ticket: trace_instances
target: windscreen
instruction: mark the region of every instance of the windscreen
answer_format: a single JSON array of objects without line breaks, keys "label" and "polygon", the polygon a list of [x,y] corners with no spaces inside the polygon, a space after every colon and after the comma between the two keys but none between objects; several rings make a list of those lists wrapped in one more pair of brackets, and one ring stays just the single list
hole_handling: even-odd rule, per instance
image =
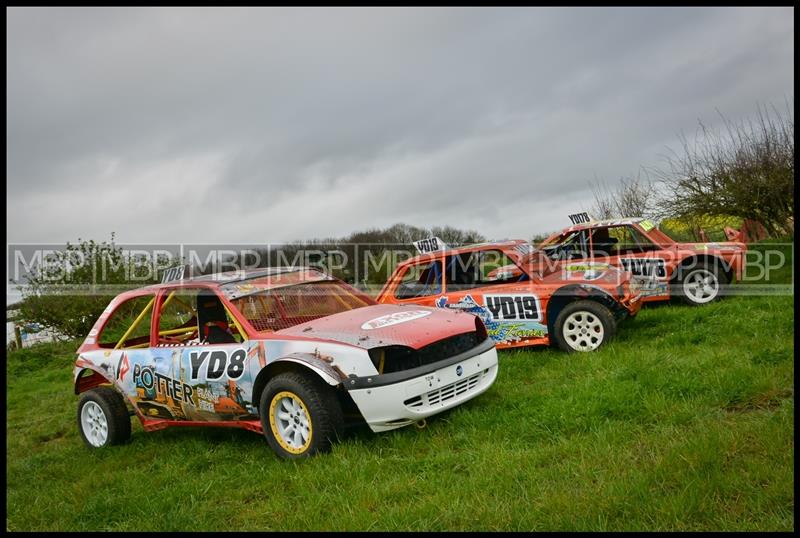
[{"label": "windscreen", "polygon": [[253,326],[257,331],[272,331],[279,330],[319,318],[373,304],[368,297],[335,280],[311,282],[269,289],[258,288],[231,301],[234,305]]}]

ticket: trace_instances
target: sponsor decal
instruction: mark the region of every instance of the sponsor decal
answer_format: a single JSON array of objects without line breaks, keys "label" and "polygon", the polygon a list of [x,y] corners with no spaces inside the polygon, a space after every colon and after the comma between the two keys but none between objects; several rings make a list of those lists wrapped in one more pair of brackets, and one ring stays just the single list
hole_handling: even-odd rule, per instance
[{"label": "sponsor decal", "polygon": [[620,258],[620,263],[626,271],[630,271],[634,276],[642,276],[652,278],[664,279],[667,277],[666,264],[664,258]]},{"label": "sponsor decal", "polygon": [[133,370],[133,381],[135,385],[140,386],[147,392],[154,392],[158,395],[169,397],[178,402],[186,402],[195,407],[194,391],[193,387],[181,381],[155,371],[154,367],[135,364]]},{"label": "sponsor decal", "polygon": [[249,293],[257,291],[258,289],[255,285],[247,283],[243,283],[245,284],[238,284],[234,285],[234,287],[238,292],[243,293]]},{"label": "sponsor decal", "polygon": [[123,381],[126,373],[130,370],[129,361],[126,353],[123,353],[120,359],[119,365],[117,371],[117,380]]},{"label": "sponsor decal", "polygon": [[636,277],[631,280],[631,290],[634,294],[638,293],[643,297],[668,295],[667,282],[658,280],[653,278],[643,277]]},{"label": "sponsor decal", "polygon": [[655,227],[654,223],[648,219],[646,219],[640,222],[640,224],[641,228],[645,231],[649,231]]},{"label": "sponsor decal", "polygon": [[495,273],[493,272],[489,275],[486,280],[491,281],[502,280],[513,277],[514,273],[509,270],[504,271],[499,271]]},{"label": "sponsor decal", "polygon": [[190,376],[190,380],[194,381],[200,379],[200,372],[205,364],[205,380],[217,380],[223,377],[227,373],[228,379],[236,380],[240,378],[244,372],[244,363],[247,357],[247,353],[245,349],[240,348],[232,351],[221,350],[205,351],[191,351],[189,355],[189,360],[191,368]]},{"label": "sponsor decal", "polygon": [[[547,335],[547,327],[538,320],[540,313],[540,307],[538,297],[529,294],[525,295],[519,294],[520,300],[518,304],[515,295],[494,295],[490,302],[497,312],[497,319],[488,306],[478,304],[469,293],[457,302],[448,303],[448,296],[437,298],[436,307],[456,309],[476,315],[483,321],[488,334],[495,342],[506,343],[532,338],[540,338]],[[532,298],[536,314],[536,319],[529,319],[533,312],[530,300],[522,300],[523,296]],[[500,299],[505,296],[507,300]],[[507,312],[508,317],[504,318]]]},{"label": "sponsor decal", "polygon": [[210,412],[215,412],[215,407],[213,407],[219,403],[219,397],[212,390],[198,386],[197,392],[198,400],[198,409]]},{"label": "sponsor decal", "polygon": [[570,264],[566,265],[564,268],[566,272],[566,278],[569,279],[594,280],[602,277],[606,270],[610,268],[609,264],[602,263],[586,262],[588,263]]},{"label": "sponsor decal", "polygon": [[431,314],[433,311],[425,310],[416,310],[412,311],[402,311],[372,319],[361,325],[361,330],[369,330],[381,328],[407,322],[425,317]]},{"label": "sponsor decal", "polygon": [[565,270],[572,272],[583,272],[593,270],[607,270],[610,266],[604,263],[593,263],[589,263],[575,264],[570,264],[565,266]]},{"label": "sponsor decal", "polygon": [[219,420],[251,418],[257,416],[257,411],[245,397],[252,392],[252,381],[249,367],[251,358],[254,368],[267,364],[266,349],[261,342],[237,345],[229,345],[222,349],[218,347],[206,348],[161,349],[157,348],[115,351],[111,350],[96,350],[77,362],[76,366],[90,366],[114,382],[143,416],[177,420],[208,420],[210,415],[201,413],[212,413]]},{"label": "sponsor decal", "polygon": [[527,294],[485,294],[484,299],[485,305],[489,310],[494,320],[502,321],[513,320],[529,320],[540,321],[540,311],[538,299],[535,295]]}]

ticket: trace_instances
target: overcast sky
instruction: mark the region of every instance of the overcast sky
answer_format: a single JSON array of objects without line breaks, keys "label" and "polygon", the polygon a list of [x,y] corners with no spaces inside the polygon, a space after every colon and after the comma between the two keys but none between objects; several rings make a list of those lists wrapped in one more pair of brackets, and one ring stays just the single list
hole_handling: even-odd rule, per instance
[{"label": "overcast sky", "polygon": [[344,235],[352,231],[403,222],[420,226],[449,225],[477,230],[490,237],[526,237],[568,225],[567,214],[589,207],[594,177],[613,182],[659,162],[666,147],[676,147],[680,131],[693,135],[699,118],[713,124],[718,110],[733,120],[753,115],[758,104],[793,101],[794,12],[792,8],[620,9],[473,8],[297,9],[11,9],[7,10],[7,196],[8,242],[61,242],[83,238],[105,239],[115,230],[119,242],[267,242]]}]

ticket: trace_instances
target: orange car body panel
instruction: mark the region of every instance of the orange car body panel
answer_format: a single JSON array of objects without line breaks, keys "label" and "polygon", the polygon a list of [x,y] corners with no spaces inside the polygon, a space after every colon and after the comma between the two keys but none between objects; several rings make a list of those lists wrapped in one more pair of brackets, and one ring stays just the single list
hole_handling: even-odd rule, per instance
[{"label": "orange car body panel", "polygon": [[[586,298],[598,298],[610,306],[616,317],[634,316],[642,306],[639,296],[630,290],[630,274],[613,268],[600,271],[558,271],[539,273],[525,263],[531,246],[524,240],[486,243],[422,254],[399,264],[377,297],[378,302],[392,304],[415,304],[456,309],[471,313],[481,318],[498,349],[550,344],[551,321],[554,313],[550,308],[553,297]],[[494,252],[513,262],[513,269],[497,277],[499,269],[493,271],[495,280],[482,282],[476,286],[455,284],[447,264],[453,264],[457,257],[486,252]],[[405,275],[415,267],[427,265],[432,272],[437,266],[442,276],[439,285],[418,296],[406,297],[403,290]]]}]

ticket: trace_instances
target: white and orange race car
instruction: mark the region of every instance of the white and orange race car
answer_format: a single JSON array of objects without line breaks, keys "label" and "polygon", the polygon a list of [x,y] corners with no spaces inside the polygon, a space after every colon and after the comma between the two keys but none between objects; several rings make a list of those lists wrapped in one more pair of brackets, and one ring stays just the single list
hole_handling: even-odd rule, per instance
[{"label": "white and orange race car", "polygon": [[421,254],[398,265],[377,297],[378,302],[408,306],[416,304],[470,312],[481,318],[498,349],[524,346],[556,344],[565,351],[593,351],[614,336],[619,320],[636,314],[641,306],[640,294],[631,288],[631,273],[606,265],[576,264],[547,267],[534,267],[528,263],[531,247],[525,240],[494,242],[451,248],[437,237],[414,242]]},{"label": "white and orange race car", "polygon": [[[668,300],[674,296],[691,305],[707,304],[722,295],[727,285],[741,279],[747,245],[739,241],[696,243],[680,243],[673,240],[647,219],[641,217],[595,221],[585,213],[570,215],[571,220],[577,223],[548,237],[526,256],[524,263],[534,268],[540,268],[562,263],[591,263],[597,266],[611,266],[629,271],[634,275],[645,302]],[[509,266],[498,270],[514,272],[516,268]]]},{"label": "white and orange race car", "polygon": [[304,457],[327,449],[348,416],[365,421],[374,432],[402,427],[463,403],[486,391],[496,379],[498,367],[496,349],[480,319],[468,314],[418,306],[377,305],[373,299],[336,278],[311,268],[275,268],[183,279],[183,268],[168,272],[164,283],[124,292],[111,301],[78,350],[74,368],[74,392],[81,395],[77,415],[79,431],[88,446],[97,448],[126,441],[131,435],[130,413],[138,416],[146,432],[174,426],[219,426],[243,428],[262,433],[278,455],[289,458]]}]

